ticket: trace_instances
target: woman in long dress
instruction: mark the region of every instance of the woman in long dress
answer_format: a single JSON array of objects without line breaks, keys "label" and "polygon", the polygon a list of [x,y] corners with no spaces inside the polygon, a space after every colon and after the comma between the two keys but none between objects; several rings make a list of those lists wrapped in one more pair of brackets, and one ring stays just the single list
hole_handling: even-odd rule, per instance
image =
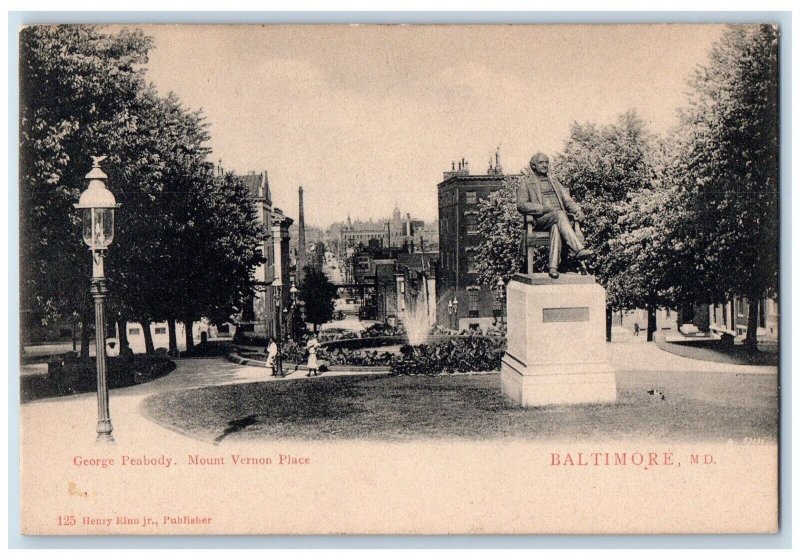
[{"label": "woman in long dress", "polygon": [[274,339],[270,336],[266,350],[267,356],[266,364],[268,369],[270,370],[270,375],[275,375],[275,363],[278,352],[277,344]]},{"label": "woman in long dress", "polygon": [[320,375],[318,371],[317,348],[321,346],[316,337],[312,335],[306,343],[306,348],[309,354],[307,367],[310,372],[306,375],[310,377]]}]

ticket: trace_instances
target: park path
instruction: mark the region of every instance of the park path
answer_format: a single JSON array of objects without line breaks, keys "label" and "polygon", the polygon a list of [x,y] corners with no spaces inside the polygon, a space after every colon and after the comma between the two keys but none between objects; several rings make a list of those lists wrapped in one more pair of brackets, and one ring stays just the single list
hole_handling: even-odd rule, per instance
[{"label": "park path", "polygon": [[647,343],[645,337],[630,337],[625,342],[613,343],[608,345],[611,363],[616,371],[651,371],[674,372],[715,373],[742,374],[756,374],[777,375],[778,367],[772,366],[740,365],[705,361],[692,359],[667,352],[661,349],[654,343]]}]

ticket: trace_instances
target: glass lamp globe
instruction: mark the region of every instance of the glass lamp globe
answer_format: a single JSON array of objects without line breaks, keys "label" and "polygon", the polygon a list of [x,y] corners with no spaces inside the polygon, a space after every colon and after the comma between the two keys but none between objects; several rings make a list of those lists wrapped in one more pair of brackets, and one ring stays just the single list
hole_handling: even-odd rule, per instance
[{"label": "glass lamp globe", "polygon": [[115,210],[120,206],[116,202],[114,195],[107,189],[103,180],[108,177],[100,168],[98,162],[86,176],[90,181],[87,189],[82,193],[78,203],[74,207],[81,212],[82,230],[82,236],[84,241],[93,251],[107,248],[113,240],[114,234],[114,218]]}]

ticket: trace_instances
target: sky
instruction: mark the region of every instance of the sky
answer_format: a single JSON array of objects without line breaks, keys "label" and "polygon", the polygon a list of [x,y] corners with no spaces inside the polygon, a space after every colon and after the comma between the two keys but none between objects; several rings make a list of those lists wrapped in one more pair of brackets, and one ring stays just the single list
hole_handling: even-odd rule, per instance
[{"label": "sky", "polygon": [[144,31],[155,39],[146,74],[163,95],[173,90],[188,109],[202,109],[211,125],[212,156],[226,169],[241,173],[268,170],[274,204],[296,219],[298,186],[304,186],[306,223],[324,227],[334,221],[388,217],[395,206],[427,221],[437,218],[436,186],[453,160],[467,159],[472,173],[484,173],[498,146],[505,171],[518,173],[536,151],[555,152],[562,148],[572,122],[610,123],[621,113],[634,108],[655,132],[664,132],[677,123],[676,110],[685,104],[686,83],[698,63],[705,63],[710,46],[723,33],[720,25],[672,25],[388,26],[143,26]]}]

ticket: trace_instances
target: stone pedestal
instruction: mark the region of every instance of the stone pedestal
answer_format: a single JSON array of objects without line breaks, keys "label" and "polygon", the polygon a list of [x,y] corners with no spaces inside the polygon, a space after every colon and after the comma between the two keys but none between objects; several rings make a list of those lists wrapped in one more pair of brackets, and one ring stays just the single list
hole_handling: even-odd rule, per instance
[{"label": "stone pedestal", "polygon": [[507,351],[502,360],[501,371],[501,387],[503,394],[523,406],[612,402],[616,401],[616,387],[615,374],[607,358],[605,328],[605,290],[590,276],[563,273],[558,279],[552,279],[546,274],[516,274],[507,286]]}]

